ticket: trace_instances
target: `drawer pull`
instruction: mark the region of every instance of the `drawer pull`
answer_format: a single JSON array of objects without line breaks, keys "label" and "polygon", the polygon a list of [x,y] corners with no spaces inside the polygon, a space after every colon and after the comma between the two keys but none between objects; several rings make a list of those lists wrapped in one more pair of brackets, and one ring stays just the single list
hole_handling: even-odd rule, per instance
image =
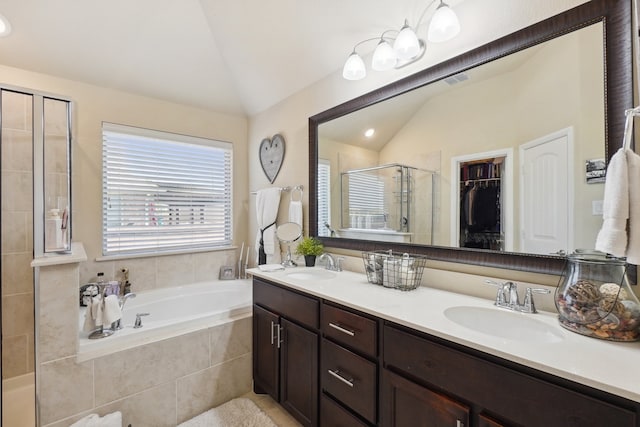
[{"label": "drawer pull", "polygon": [[354,335],[355,337],[355,331],[354,331],[347,329],[344,328],[340,326],[330,322],[328,325],[333,328],[343,333],[353,337]]},{"label": "drawer pull", "polygon": [[275,340],[274,331],[274,326],[276,325],[272,320],[271,323],[271,345],[274,345],[274,338]]},{"label": "drawer pull", "polygon": [[342,382],[350,387],[354,387],[353,378],[347,379],[341,375],[339,370],[334,371],[330,369],[329,368],[328,372],[330,375]]}]

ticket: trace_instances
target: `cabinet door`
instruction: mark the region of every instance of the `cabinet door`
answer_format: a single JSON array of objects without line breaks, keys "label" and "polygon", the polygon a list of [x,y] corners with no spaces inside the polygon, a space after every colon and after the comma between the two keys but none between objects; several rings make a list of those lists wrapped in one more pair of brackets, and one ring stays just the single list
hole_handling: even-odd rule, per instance
[{"label": "cabinet door", "polygon": [[317,426],[318,412],[318,335],[285,319],[281,319],[282,335],[280,372],[281,370],[281,396],[280,403],[286,409],[304,426]]},{"label": "cabinet door", "polygon": [[469,408],[464,405],[416,384],[385,369],[383,373],[383,381],[381,393],[382,426],[389,427],[469,427]]},{"label": "cabinet door", "polygon": [[278,385],[279,377],[279,352],[277,340],[277,329],[279,326],[279,316],[254,304],[253,307],[253,367],[254,389],[255,393],[268,393],[274,400],[279,401],[279,389]]}]

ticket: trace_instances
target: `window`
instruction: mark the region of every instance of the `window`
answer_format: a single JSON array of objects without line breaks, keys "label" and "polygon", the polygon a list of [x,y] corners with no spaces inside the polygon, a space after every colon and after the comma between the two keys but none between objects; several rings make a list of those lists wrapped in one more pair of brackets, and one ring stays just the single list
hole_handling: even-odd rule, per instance
[{"label": "window", "polygon": [[362,172],[345,175],[348,177],[347,181],[349,222],[350,227],[359,228],[382,228],[385,222],[385,186],[384,177],[380,176],[375,172]]},{"label": "window", "polygon": [[103,255],[149,254],[153,253],[229,246],[232,241],[232,147],[230,143],[113,124],[103,122]]},{"label": "window", "polygon": [[318,194],[317,205],[318,217],[317,232],[319,236],[330,236],[330,231],[325,224],[331,224],[330,207],[330,165],[329,160],[319,159],[318,168],[318,183],[317,196]]}]

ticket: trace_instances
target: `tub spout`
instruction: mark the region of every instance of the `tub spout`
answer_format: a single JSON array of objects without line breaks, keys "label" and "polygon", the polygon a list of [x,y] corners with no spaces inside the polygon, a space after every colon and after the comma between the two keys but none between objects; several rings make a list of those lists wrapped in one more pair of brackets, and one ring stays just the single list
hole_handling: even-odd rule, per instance
[{"label": "tub spout", "polygon": [[[119,302],[120,310],[123,311],[126,301],[131,298],[135,298],[137,294],[133,293],[128,293],[126,294],[120,298]],[[112,323],[111,327],[114,331],[122,329],[122,324],[121,319],[120,319],[115,322]]]}]

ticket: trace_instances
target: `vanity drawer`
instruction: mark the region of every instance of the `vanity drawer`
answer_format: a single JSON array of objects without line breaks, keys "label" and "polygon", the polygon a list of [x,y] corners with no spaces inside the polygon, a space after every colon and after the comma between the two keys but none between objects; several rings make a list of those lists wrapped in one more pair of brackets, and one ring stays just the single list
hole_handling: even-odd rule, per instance
[{"label": "vanity drawer", "polygon": [[368,427],[368,426],[332,399],[324,394],[322,394],[320,406],[321,407],[320,426],[323,427]]},{"label": "vanity drawer", "polygon": [[254,303],[313,329],[319,329],[319,301],[313,298],[302,295],[284,288],[267,283],[256,278],[253,279],[253,295]]},{"label": "vanity drawer", "polygon": [[377,322],[361,315],[330,305],[323,303],[321,309],[322,334],[350,348],[370,356],[375,357],[377,353]]},{"label": "vanity drawer", "polygon": [[324,390],[329,394],[356,412],[372,423],[376,424],[377,409],[377,365],[362,357],[326,339],[322,339],[321,385]]},{"label": "vanity drawer", "polygon": [[460,399],[474,403],[492,413],[496,413],[509,424],[516,424],[532,426],[565,426],[598,427],[606,425],[617,426],[636,426],[637,420],[634,412],[626,409],[507,367],[448,347],[425,338],[385,325],[383,358],[386,367],[446,391]]}]

